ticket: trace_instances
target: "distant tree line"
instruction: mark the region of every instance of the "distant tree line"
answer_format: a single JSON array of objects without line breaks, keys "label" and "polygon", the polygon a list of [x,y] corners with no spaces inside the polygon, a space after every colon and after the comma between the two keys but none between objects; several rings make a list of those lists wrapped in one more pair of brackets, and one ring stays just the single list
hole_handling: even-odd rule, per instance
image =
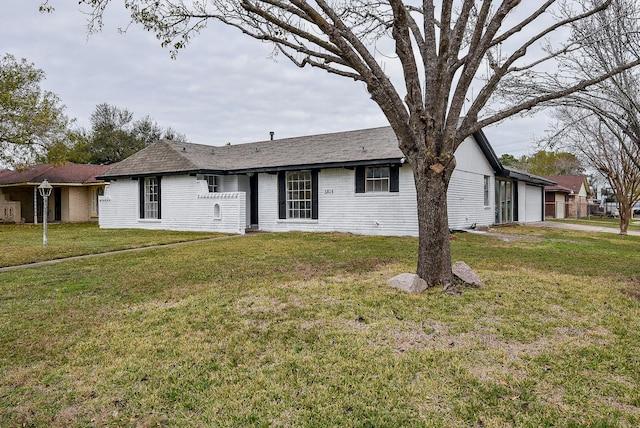
[{"label": "distant tree line", "polygon": [[540,176],[563,175],[577,175],[584,174],[585,168],[579,158],[574,154],[567,152],[557,152],[541,150],[529,156],[525,155],[518,158],[510,154],[502,154],[499,159],[502,165]]}]

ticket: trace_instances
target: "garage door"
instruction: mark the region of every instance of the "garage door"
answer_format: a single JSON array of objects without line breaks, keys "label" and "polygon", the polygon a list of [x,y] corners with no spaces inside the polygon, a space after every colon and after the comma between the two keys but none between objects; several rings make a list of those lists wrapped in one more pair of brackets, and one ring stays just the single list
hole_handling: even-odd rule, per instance
[{"label": "garage door", "polygon": [[525,190],[525,222],[543,221],[542,214],[543,210],[542,203],[542,189],[541,187],[526,185]]}]

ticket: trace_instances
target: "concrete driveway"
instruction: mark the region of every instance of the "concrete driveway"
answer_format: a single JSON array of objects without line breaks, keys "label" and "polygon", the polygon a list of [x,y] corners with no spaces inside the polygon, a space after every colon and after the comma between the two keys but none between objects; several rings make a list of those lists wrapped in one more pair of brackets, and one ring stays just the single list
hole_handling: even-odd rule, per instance
[{"label": "concrete driveway", "polygon": [[[580,231],[593,232],[598,232],[619,234],[619,229],[617,228],[608,227],[592,225],[586,225],[567,223],[558,222],[552,221],[546,221],[544,222],[534,222],[525,224],[528,226],[536,226],[543,227],[564,229]],[[629,230],[627,234],[631,236],[640,236],[640,231],[633,230]]]}]

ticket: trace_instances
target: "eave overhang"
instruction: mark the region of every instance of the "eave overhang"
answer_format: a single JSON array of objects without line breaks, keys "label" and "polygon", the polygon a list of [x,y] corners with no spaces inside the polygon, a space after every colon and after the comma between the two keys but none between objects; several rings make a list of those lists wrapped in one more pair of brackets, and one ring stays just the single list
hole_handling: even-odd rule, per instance
[{"label": "eave overhang", "polygon": [[377,165],[400,165],[404,163],[403,158],[394,157],[392,158],[369,160],[363,160],[339,162],[321,163],[303,164],[272,166],[253,168],[228,169],[226,170],[198,169],[178,171],[151,172],[145,173],[121,175],[103,175],[95,177],[106,181],[129,178],[134,179],[145,177],[154,176],[191,175],[203,174],[224,175],[242,175],[252,173],[275,173],[283,171],[311,170],[316,169],[341,168],[353,168],[358,166]]}]

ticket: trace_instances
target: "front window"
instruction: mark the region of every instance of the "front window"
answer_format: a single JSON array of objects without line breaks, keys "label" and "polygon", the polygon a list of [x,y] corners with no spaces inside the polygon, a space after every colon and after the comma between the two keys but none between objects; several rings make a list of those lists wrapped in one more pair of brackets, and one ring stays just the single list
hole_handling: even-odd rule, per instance
[{"label": "front window", "polygon": [[210,193],[214,193],[219,191],[219,177],[215,175],[205,175],[205,178],[207,182],[208,188],[208,192]]},{"label": "front window", "polygon": [[387,165],[387,167],[366,167],[365,192],[389,192],[390,173],[390,169]]},{"label": "front window", "polygon": [[489,206],[489,195],[490,181],[490,177],[488,176],[484,176],[484,206]]},{"label": "front window", "polygon": [[144,181],[144,218],[153,219],[158,219],[158,212],[159,190],[158,181],[156,177],[147,177]]},{"label": "front window", "polygon": [[286,196],[287,218],[302,219],[308,219],[312,218],[312,177],[310,171],[294,171],[286,173]]}]

